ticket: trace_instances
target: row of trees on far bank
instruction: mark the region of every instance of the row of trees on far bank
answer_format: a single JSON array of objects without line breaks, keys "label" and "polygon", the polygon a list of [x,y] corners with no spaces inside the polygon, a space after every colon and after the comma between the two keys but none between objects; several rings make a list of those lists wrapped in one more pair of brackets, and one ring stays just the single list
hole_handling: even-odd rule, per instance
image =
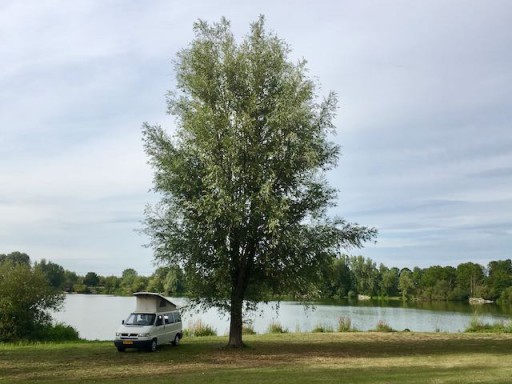
[{"label": "row of trees on far bank", "polygon": [[59,292],[78,293],[88,294],[89,293],[123,295],[130,295],[135,292],[142,291],[147,291],[163,293],[168,295],[183,296],[187,295],[186,279],[181,268],[172,266],[158,268],[150,277],[140,275],[132,268],[125,269],[120,276],[103,276],[92,271],[80,276],[75,272],[65,269],[61,265],[45,259],[32,263],[29,255],[19,252],[15,252],[8,254],[0,254],[0,264],[5,263],[29,267],[35,273],[44,277],[49,287]]},{"label": "row of trees on far bank", "polygon": [[378,266],[375,262],[362,256],[342,256],[331,264],[330,268],[323,271],[325,284],[321,293],[322,298],[336,299],[361,295],[377,298],[399,297],[403,300],[436,301],[466,301],[471,297],[477,297],[489,300],[501,300],[505,302],[512,302],[512,263],[511,259],[492,261],[485,267],[479,264],[471,262],[461,263],[457,267],[436,265],[426,268],[416,267],[412,269],[406,268],[389,267],[382,264]]},{"label": "row of trees on far bank", "polygon": [[[462,263],[455,267],[437,265],[426,268],[406,268],[388,267],[383,264],[377,265],[370,257],[342,255],[321,272],[323,284],[316,295],[319,300],[331,299],[354,298],[361,295],[377,298],[387,298],[398,297],[404,300],[435,301],[466,301],[471,297],[479,297],[490,300],[501,300],[505,302],[512,302],[512,263],[511,259],[492,261],[486,266],[471,262]],[[151,276],[141,276],[132,268],[125,269],[120,276],[103,276],[91,271],[84,275],[79,275],[45,259],[33,264],[33,269],[45,276],[50,286],[58,290],[66,292],[129,295],[138,291],[158,292],[168,296],[188,296],[188,286],[186,273],[178,266],[158,267]],[[29,266],[31,260],[27,254],[16,252],[9,255],[0,255],[0,262],[7,258]],[[294,292],[289,292],[288,298],[299,299]]]},{"label": "row of trees on far bank", "polygon": [[[372,259],[361,256],[350,256],[344,255],[330,263],[332,264],[321,272],[323,285],[315,296],[320,300],[331,299],[354,298],[360,295],[383,299],[396,297],[410,301],[466,301],[471,297],[478,297],[490,300],[501,300],[505,302],[512,302],[512,263],[511,259],[492,261],[486,266],[471,262],[461,263],[457,267],[436,265],[426,268],[405,268],[389,267],[382,264],[378,266]],[[121,276],[97,276],[98,287],[89,286],[87,277],[95,273],[91,272],[86,275],[80,288],[100,293],[119,294],[128,294],[143,290],[158,292],[171,296],[187,296],[188,286],[186,273],[179,266],[159,267],[150,277],[139,276],[133,269],[125,269]],[[287,297],[293,299],[301,299],[295,292],[289,292]]]}]

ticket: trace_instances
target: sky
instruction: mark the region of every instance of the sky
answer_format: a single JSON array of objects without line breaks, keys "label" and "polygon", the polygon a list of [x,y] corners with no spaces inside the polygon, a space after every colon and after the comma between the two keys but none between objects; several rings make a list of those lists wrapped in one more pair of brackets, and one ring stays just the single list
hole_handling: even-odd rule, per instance
[{"label": "sky", "polygon": [[160,124],[171,132],[176,128],[173,117],[166,114],[165,94],[176,86],[172,59],[193,40],[193,23],[199,19],[214,23],[224,16],[230,20],[236,39],[242,39],[261,13],[266,16],[266,26],[291,46],[290,60],[307,59],[310,76],[321,83],[320,96],[334,90],[340,98],[334,140],[343,147],[338,167],[327,175],[330,183],[339,190],[336,207],[330,213],[379,230],[377,242],[348,252],[366,257],[390,267],[453,265],[469,261],[482,264],[512,257],[512,2],[507,0],[477,1],[423,0],[253,1],[73,0],[0,0],[0,253],[25,252],[35,261],[47,259],[81,275],[91,271],[104,275],[120,275],[125,268],[134,268],[140,275],[150,275],[155,269],[151,250],[142,246],[149,241],[141,232],[145,206],[159,200],[151,191],[153,174],[141,143],[142,123]]}]

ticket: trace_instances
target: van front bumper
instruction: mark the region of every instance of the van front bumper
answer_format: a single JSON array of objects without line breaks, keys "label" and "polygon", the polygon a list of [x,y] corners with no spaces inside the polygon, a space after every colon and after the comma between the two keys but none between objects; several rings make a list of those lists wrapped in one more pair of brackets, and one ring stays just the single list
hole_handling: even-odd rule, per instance
[{"label": "van front bumper", "polygon": [[151,347],[152,340],[114,340],[114,343],[117,348],[132,348],[143,349],[147,349]]}]

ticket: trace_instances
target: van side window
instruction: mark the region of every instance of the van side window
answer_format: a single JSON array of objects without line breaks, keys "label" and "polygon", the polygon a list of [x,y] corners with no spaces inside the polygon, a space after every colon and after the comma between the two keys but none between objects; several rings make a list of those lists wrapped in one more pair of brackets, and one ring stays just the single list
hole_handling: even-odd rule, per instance
[{"label": "van side window", "polygon": [[172,323],[172,318],[171,320],[169,315],[171,314],[165,314],[164,316],[164,320],[165,324],[169,324]]},{"label": "van side window", "polygon": [[181,316],[180,312],[174,312],[174,321],[177,322],[181,322]]},{"label": "van side window", "polygon": [[163,325],[163,319],[161,315],[160,315],[157,317],[156,324],[154,325],[159,326]]}]

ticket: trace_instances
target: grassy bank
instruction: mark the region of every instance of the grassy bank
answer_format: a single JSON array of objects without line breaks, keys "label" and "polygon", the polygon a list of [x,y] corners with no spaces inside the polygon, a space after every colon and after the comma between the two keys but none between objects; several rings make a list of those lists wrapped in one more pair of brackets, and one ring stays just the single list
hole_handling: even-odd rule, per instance
[{"label": "grassy bank", "polygon": [[275,334],[246,336],[248,347],[242,350],[225,349],[226,337],[187,338],[179,347],[162,347],[156,353],[136,352],[118,353],[110,342],[93,342],[23,345],[0,345],[0,384],[29,382],[34,383],[181,383],[318,383],[323,382],[366,383],[509,383],[512,376],[512,334],[432,334],[398,333],[312,333],[306,334]]}]

